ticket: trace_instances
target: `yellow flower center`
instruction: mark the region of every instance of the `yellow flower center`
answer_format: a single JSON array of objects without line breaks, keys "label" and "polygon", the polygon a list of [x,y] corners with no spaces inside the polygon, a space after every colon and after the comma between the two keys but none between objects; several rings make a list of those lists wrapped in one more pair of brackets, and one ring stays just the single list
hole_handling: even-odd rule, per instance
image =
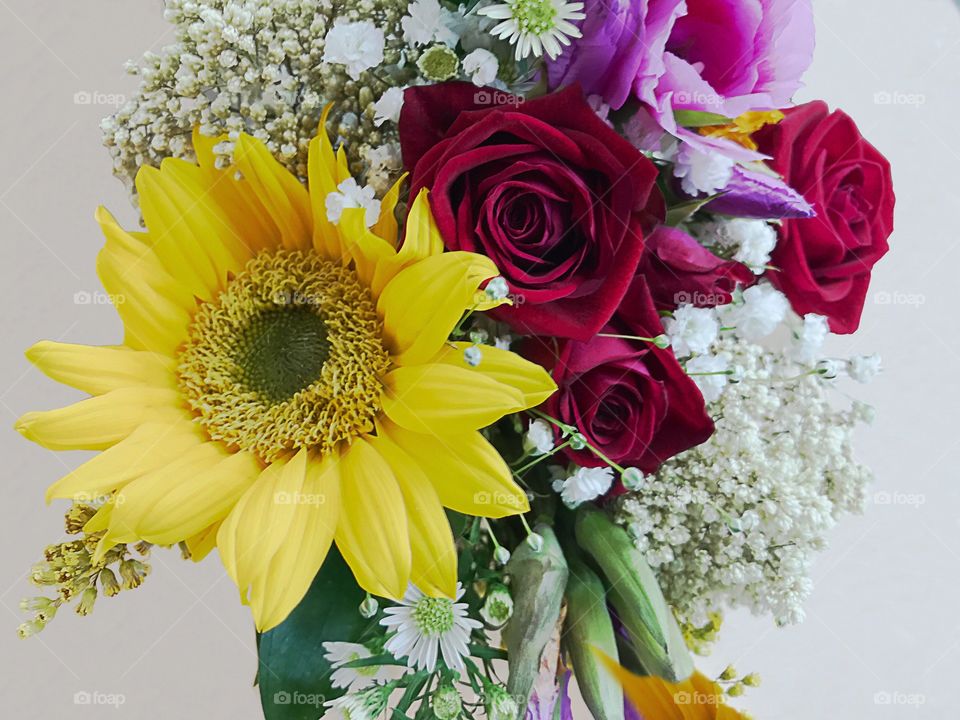
[{"label": "yellow flower center", "polygon": [[372,295],[351,270],[312,254],[293,250],[259,253],[213,302],[200,304],[180,355],[179,382],[189,404],[211,438],[240,449],[252,451],[267,462],[304,447],[330,453],[340,442],[373,430],[373,420],[380,411],[381,378],[391,362],[382,342],[382,327]]}]

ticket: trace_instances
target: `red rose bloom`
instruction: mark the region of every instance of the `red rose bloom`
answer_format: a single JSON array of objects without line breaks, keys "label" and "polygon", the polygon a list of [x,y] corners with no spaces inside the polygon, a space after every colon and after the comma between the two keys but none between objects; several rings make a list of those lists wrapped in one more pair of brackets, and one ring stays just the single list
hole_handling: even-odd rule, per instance
[{"label": "red rose bloom", "polygon": [[[714,432],[714,425],[706,410],[702,395],[694,382],[684,371],[671,350],[662,350],[650,343],[598,336],[587,342],[565,341],[555,355],[547,356],[549,343],[528,342],[529,356],[551,369],[559,389],[545,404],[545,411],[559,420],[577,427],[591,445],[617,464],[651,473],[672,456],[706,441]],[[663,332],[661,322],[648,291],[642,283],[637,283],[630,290],[619,313],[603,333],[655,338]],[[568,448],[564,452],[571,461],[583,467],[605,466],[605,462],[588,449],[577,451]]]},{"label": "red rose bloom", "polygon": [[824,102],[816,101],[786,111],[786,118],[777,126],[768,126],[755,135],[760,151],[773,157],[770,165],[817,210],[816,218],[784,220],[772,262],[780,271],[769,273],[770,279],[788,298],[797,314],[815,313],[828,317],[832,332],[843,334],[853,333],[858,328],[873,266],[888,250],[887,240],[892,232],[895,201],[889,161],[863,138],[853,120],[840,110],[831,113]]},{"label": "red rose bloom", "polygon": [[746,287],[755,283],[756,277],[748,267],[738,262],[725,260],[715,255],[687,233],[675,228],[661,226],[648,236],[639,268],[637,281],[645,283],[648,287],[658,310],[673,310],[682,304],[691,304],[697,307],[712,307],[728,304],[732,301],[732,295],[737,286]]},{"label": "red rose bloom", "polygon": [[460,82],[407,89],[400,121],[400,136],[405,165],[412,171],[412,198],[424,187],[431,189],[431,207],[448,249],[483,253],[493,260],[515,296],[515,306],[498,310],[499,317],[522,332],[587,340],[611,319],[636,272],[643,248],[643,226],[651,213],[660,214],[664,201],[654,186],[658,171],[650,161],[597,117],[577,88],[530,101]]}]

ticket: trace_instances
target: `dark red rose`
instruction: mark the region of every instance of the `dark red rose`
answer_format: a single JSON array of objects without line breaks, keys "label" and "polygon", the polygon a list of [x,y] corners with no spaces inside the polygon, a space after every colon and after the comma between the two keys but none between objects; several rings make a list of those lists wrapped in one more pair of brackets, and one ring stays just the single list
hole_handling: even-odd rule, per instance
[{"label": "dark red rose", "polygon": [[[545,403],[545,411],[552,416],[579,429],[588,442],[614,462],[624,467],[636,467],[651,474],[667,459],[707,440],[714,432],[714,425],[706,410],[702,395],[694,382],[684,371],[671,350],[662,350],[650,343],[610,337],[597,336],[585,343],[571,340],[562,343],[556,353],[551,353],[552,343],[533,339],[528,342],[528,356],[550,368],[559,390]],[[641,282],[632,286],[619,313],[603,333],[653,338],[664,331],[648,290]],[[572,462],[585,467],[604,466],[605,462],[588,449],[577,451],[566,449],[565,453]]]},{"label": "dark red rose", "polygon": [[756,277],[748,267],[740,263],[719,258],[688,234],[678,229],[661,225],[647,237],[645,250],[638,271],[638,281],[646,283],[658,310],[673,310],[682,304],[691,304],[700,307],[712,307],[728,304],[732,301],[732,294],[738,285],[744,287],[754,284]]},{"label": "dark red rose", "polygon": [[586,340],[598,332],[613,316],[637,270],[642,251],[645,222],[662,213],[663,200],[655,186],[657,167],[595,115],[577,87],[531,101],[462,82],[407,89],[400,121],[400,136],[405,165],[412,171],[412,197],[424,187],[431,189],[431,207],[448,249],[484,253],[494,261],[515,296],[515,306],[498,310],[499,317],[522,332]]},{"label": "dark red rose", "polygon": [[816,101],[786,111],[786,118],[779,125],[766,127],[755,136],[761,152],[772,156],[771,166],[815,208],[817,217],[784,221],[771,263],[780,270],[769,274],[771,281],[784,292],[798,314],[816,313],[828,317],[832,332],[843,334],[852,333],[858,328],[873,266],[889,251],[887,241],[893,230],[895,200],[889,163],[884,156],[863,138],[853,120],[840,110],[831,113],[824,102]]}]

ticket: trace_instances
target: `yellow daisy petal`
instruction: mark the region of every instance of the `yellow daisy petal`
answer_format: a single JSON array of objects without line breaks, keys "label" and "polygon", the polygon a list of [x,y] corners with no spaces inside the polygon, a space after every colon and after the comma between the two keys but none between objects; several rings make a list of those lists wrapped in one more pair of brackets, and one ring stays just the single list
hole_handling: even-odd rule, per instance
[{"label": "yellow daisy petal", "polygon": [[407,429],[423,433],[463,433],[489,426],[505,415],[525,408],[523,393],[518,390],[503,384],[470,368],[462,368],[447,364],[430,364],[418,366],[396,368],[385,377],[385,389],[382,400],[383,410],[390,419]]},{"label": "yellow daisy petal", "polygon": [[353,571],[359,586],[374,594],[395,599],[402,597],[407,587],[411,570],[411,550],[404,499],[390,466],[368,442],[358,438],[340,458],[341,476],[341,511],[336,534],[337,546]]},{"label": "yellow daisy petal", "polygon": [[290,249],[308,249],[312,243],[313,224],[309,195],[303,185],[278,162],[261,142],[247,135],[241,135],[236,144],[234,155],[236,166],[242,173],[246,181],[254,187],[281,233],[283,247]]},{"label": "yellow daisy petal", "polygon": [[406,430],[393,423],[383,422],[381,428],[391,440],[404,449],[422,469],[436,490],[444,506],[464,514],[496,518],[529,512],[529,503],[525,493],[514,481],[509,468],[499,453],[479,432],[445,435],[426,435]]},{"label": "yellow daisy petal", "polygon": [[123,347],[98,347],[46,341],[40,341],[26,351],[26,357],[46,375],[54,380],[92,395],[100,395],[122,387],[133,386],[145,386],[172,389],[176,388],[175,361],[170,357],[150,352],[133,350]]},{"label": "yellow daisy petal", "polygon": [[309,460],[301,494],[295,499],[295,513],[285,539],[271,560],[268,570],[254,584],[251,594],[251,602],[258,631],[265,632],[280,624],[303,598],[324,561],[334,538],[340,510],[340,483],[338,463],[334,457],[327,457],[323,461]]},{"label": "yellow daisy petal", "polygon": [[390,466],[403,494],[408,520],[412,558],[411,582],[426,594],[436,597],[454,597],[456,593],[457,575],[457,555],[454,540],[448,520],[436,491],[420,467],[411,456],[385,436],[381,436],[369,440],[374,448]]},{"label": "yellow daisy petal", "polygon": [[384,318],[385,333],[396,362],[403,365],[418,365],[429,361],[442,347],[465,311],[474,307],[477,289],[482,281],[497,274],[495,266],[488,258],[461,252],[451,252],[429,257],[402,270],[387,284],[379,298],[378,307]]},{"label": "yellow daisy petal", "polygon": [[480,346],[481,357],[480,364],[474,368],[466,362],[464,351],[474,345],[464,342],[453,342],[446,345],[434,359],[434,363],[448,365],[481,374],[500,383],[504,386],[521,392],[525,408],[536,407],[549,398],[557,389],[556,384],[543,367],[522,358],[515,353],[490,346]]},{"label": "yellow daisy petal", "polygon": [[16,423],[16,429],[26,438],[50,450],[104,450],[130,435],[140,425],[152,419],[175,418],[185,416],[177,406],[180,401],[180,394],[174,390],[151,388],[122,388],[55,410],[25,413]]}]

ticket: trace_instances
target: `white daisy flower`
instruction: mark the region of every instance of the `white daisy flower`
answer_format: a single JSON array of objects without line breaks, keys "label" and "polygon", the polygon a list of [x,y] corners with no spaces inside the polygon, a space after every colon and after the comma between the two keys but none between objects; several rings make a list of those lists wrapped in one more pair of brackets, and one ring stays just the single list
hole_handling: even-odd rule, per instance
[{"label": "white daisy flower", "polygon": [[345,209],[363,208],[365,212],[365,222],[367,227],[371,227],[377,223],[381,209],[381,201],[376,199],[374,189],[369,186],[360,186],[354,178],[349,178],[338,185],[338,191],[329,193],[325,200],[325,204],[328,220],[334,224],[339,224]]},{"label": "white daisy flower", "polygon": [[347,694],[324,704],[329,710],[322,716],[327,720],[374,720],[383,714],[386,709],[388,698],[393,689],[392,685],[370,687],[356,694]]},{"label": "white daisy flower", "polygon": [[545,52],[549,58],[554,59],[562,53],[561,45],[570,45],[570,38],[581,38],[581,30],[571,22],[585,19],[584,2],[566,2],[562,0],[506,0],[477,10],[478,14],[502,21],[490,31],[492,35],[506,40],[515,46],[515,56],[518,61],[532,55],[539,57]]},{"label": "white daisy flower", "polygon": [[378,683],[386,682],[393,677],[389,666],[368,666],[351,668],[341,667],[345,664],[373,656],[369,649],[362,644],[346,642],[323,642],[324,657],[333,667],[331,682],[334,688],[343,688],[355,692],[366,688]]},{"label": "white daisy flower", "polygon": [[[383,610],[387,616],[381,620],[381,624],[396,632],[385,644],[385,649],[398,658],[407,657],[408,666],[433,672],[437,662],[438,650],[448,668],[461,673],[464,669],[463,657],[469,654],[468,644],[471,631],[482,627],[482,623],[467,616],[467,603],[456,602],[448,598],[429,598],[411,584],[399,605]],[[462,585],[458,583],[456,600],[460,600],[464,592]]]}]

